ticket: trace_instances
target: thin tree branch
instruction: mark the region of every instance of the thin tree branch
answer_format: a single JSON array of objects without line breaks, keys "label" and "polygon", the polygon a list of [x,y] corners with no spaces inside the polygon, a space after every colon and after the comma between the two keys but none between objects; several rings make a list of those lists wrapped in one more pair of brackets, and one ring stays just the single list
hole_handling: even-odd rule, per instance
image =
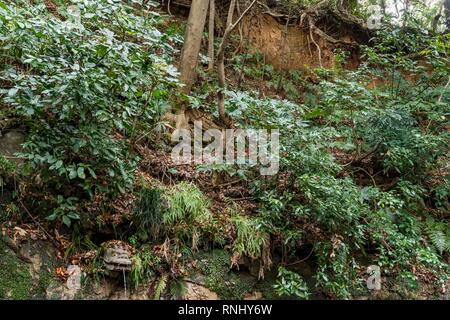
[{"label": "thin tree branch", "polygon": [[254,0],[244,11],[234,24],[232,24],[230,32],[231,31],[241,22],[241,21],[244,17],[257,1],[258,0]]}]

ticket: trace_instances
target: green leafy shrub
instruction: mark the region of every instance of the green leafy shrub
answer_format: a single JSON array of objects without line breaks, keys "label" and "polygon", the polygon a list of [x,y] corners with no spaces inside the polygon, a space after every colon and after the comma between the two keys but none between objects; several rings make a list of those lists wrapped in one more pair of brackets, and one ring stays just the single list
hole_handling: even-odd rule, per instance
[{"label": "green leafy shrub", "polygon": [[325,225],[331,231],[345,234],[348,236],[353,236],[355,241],[363,237],[363,232],[361,223],[361,219],[368,213],[369,209],[364,203],[361,194],[361,190],[349,179],[338,179],[328,176],[315,176],[303,175],[298,178],[298,183],[306,198],[311,211],[311,215],[321,224]]},{"label": "green leafy shrub", "polygon": [[73,221],[79,221],[80,217],[77,212],[76,203],[78,199],[74,197],[65,198],[59,194],[57,197],[57,206],[47,218],[48,220],[52,221],[59,220],[63,223],[68,227],[70,227]]},{"label": "green leafy shrub", "polygon": [[403,174],[414,171],[416,175],[422,173],[430,164],[435,163],[437,159],[445,153],[447,143],[445,137],[427,134],[423,134],[416,125],[414,118],[409,112],[401,109],[388,109],[384,110],[372,110],[366,114],[367,120],[361,127],[365,130],[364,137],[370,150],[372,150],[376,158],[383,163],[383,167],[386,172],[393,171]]},{"label": "green leafy shrub", "polygon": [[151,248],[144,248],[138,251],[132,258],[132,268],[130,272],[130,278],[135,288],[137,288],[140,284],[150,280],[156,276],[155,271],[158,267],[160,263],[160,258],[152,254]]},{"label": "green leafy shrub", "polygon": [[302,299],[308,299],[310,295],[309,290],[307,286],[302,277],[298,274],[294,272],[288,270],[280,266],[278,269],[278,278],[275,284],[274,283],[274,288],[277,294],[281,297],[296,297]]},{"label": "green leafy shrub", "polygon": [[[44,6],[31,6],[20,1],[11,5],[2,5],[0,9],[0,56],[2,60],[1,78],[11,84],[11,88],[2,92],[4,102],[15,107],[16,113],[22,117],[29,129],[28,141],[24,145],[24,154],[36,168],[40,168],[49,184],[60,186],[69,182],[75,186],[79,185],[90,194],[96,191],[111,193],[123,192],[133,181],[137,158],[133,153],[124,137],[133,135],[135,130],[144,123],[153,123],[162,112],[169,93],[168,89],[176,84],[173,67],[167,64],[169,58],[166,54],[172,52],[165,38],[156,28],[159,16],[151,12],[139,16],[133,9],[122,2],[101,0],[103,1],[75,1],[81,13],[79,20],[60,21],[46,11]],[[165,55],[157,54],[162,49]]]},{"label": "green leafy shrub", "polygon": [[358,270],[359,266],[351,254],[350,245],[343,241],[340,237],[336,236],[329,242],[317,243],[318,270],[315,277],[316,277],[318,285],[334,295],[338,298],[344,299],[348,299],[357,294],[362,288],[362,280],[358,276]]}]

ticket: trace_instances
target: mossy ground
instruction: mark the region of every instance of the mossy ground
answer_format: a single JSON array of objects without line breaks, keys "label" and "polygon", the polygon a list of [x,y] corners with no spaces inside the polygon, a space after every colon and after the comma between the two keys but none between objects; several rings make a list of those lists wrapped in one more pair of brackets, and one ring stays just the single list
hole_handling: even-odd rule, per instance
[{"label": "mossy ground", "polygon": [[250,279],[252,277],[241,277],[230,270],[230,254],[224,250],[214,250],[210,252],[200,252],[197,257],[199,263],[198,265],[200,270],[205,277],[205,286],[219,295],[223,299],[242,299],[246,293],[250,292],[255,282]]},{"label": "mossy ground", "polygon": [[32,277],[29,270],[29,265],[21,260],[0,240],[0,299],[7,299],[20,300],[29,299],[31,294],[33,283]]}]

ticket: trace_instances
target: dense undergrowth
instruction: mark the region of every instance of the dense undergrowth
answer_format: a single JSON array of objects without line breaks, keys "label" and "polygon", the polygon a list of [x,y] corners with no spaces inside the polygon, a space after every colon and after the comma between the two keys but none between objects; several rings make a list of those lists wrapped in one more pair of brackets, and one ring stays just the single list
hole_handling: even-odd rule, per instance
[{"label": "dense undergrowth", "polygon": [[[55,226],[72,241],[66,256],[93,249],[101,252],[93,234],[105,229],[104,213],[112,211],[126,217],[114,226],[114,237],[129,242],[135,250],[132,270],[128,275],[135,287],[152,280],[155,299],[166,295],[177,298],[184,294],[186,274],[201,271],[206,277],[205,284],[225,298],[242,298],[253,286],[239,282],[231,271],[244,257],[258,263],[257,275],[262,278],[270,268],[278,271],[278,279],[272,287],[277,296],[307,298],[317,289],[334,298],[350,298],[366,294],[366,269],[369,264],[380,266],[388,288],[403,297],[413,297],[427,286],[434,298],[444,292],[450,273],[448,262],[450,251],[448,160],[449,134],[448,117],[449,35],[427,35],[385,28],[363,50],[360,68],[350,71],[341,67],[284,73],[262,64],[258,54],[244,53],[233,58],[227,69],[240,80],[231,83],[226,92],[226,107],[237,128],[279,128],[281,140],[280,171],[275,177],[261,178],[256,169],[248,166],[202,166],[199,171],[237,176],[247,185],[259,209],[248,213],[231,199],[224,215],[218,214],[200,183],[181,181],[168,183],[140,178],[138,145],[150,149],[167,149],[170,126],[161,119],[178,87],[173,57],[179,47],[180,31],[159,14],[134,2],[76,0],[68,7],[62,2],[58,8],[65,21],[48,11],[42,1],[0,1],[0,116],[15,119],[13,127],[27,132],[21,155],[25,163],[18,165],[4,157],[0,157],[0,185],[11,194],[10,200],[0,204],[0,223],[25,223],[29,217],[22,212],[24,203],[35,208],[32,212],[50,231]],[[188,100],[197,108],[214,113],[215,105],[211,101],[217,85],[211,74],[202,73],[203,85],[197,85]],[[306,255],[314,263],[316,288],[308,287],[303,278],[286,266]],[[104,272],[98,255],[84,267],[93,278]],[[115,207],[113,201],[132,194],[132,208]],[[272,94],[268,98],[245,81],[263,83]],[[177,168],[169,168],[168,173],[176,176]]]}]

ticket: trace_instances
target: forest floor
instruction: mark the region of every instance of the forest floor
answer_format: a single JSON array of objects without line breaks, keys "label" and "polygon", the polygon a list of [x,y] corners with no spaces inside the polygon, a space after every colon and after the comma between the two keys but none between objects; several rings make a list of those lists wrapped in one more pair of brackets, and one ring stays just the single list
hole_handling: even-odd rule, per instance
[{"label": "forest floor", "polygon": [[[17,189],[22,192],[16,208],[7,206],[6,211],[15,217],[1,224],[0,235],[0,299],[147,299],[161,296],[161,292],[169,273],[179,275],[186,282],[187,290],[182,296],[172,295],[183,299],[211,299],[226,298],[255,300],[279,298],[274,288],[278,272],[275,268],[264,270],[267,261],[229,254],[237,232],[230,224],[237,214],[243,217],[257,217],[264,204],[255,195],[252,182],[236,172],[201,170],[194,164],[177,165],[171,157],[170,146],[165,143],[168,134],[163,134],[152,141],[144,140],[131,142],[131,150],[141,158],[133,175],[137,185],[111,199],[100,193],[84,199],[79,207],[88,217],[81,222],[87,233],[75,236],[62,230],[62,224],[52,227],[39,215],[49,208],[32,205],[30,199],[43,201],[51,197],[50,192],[42,190],[39,174],[34,180],[9,183],[1,192],[0,199],[5,204],[13,201]],[[287,49],[279,45],[285,41],[282,36],[283,29],[273,18],[261,17],[255,24],[261,27],[252,33],[252,28],[245,25],[241,32],[249,34],[242,39],[237,32],[233,40],[230,52],[236,49],[227,66],[227,79],[229,88],[257,93],[261,100],[275,99],[281,101],[287,100],[302,104],[311,99],[311,89],[319,86],[318,76],[313,70],[319,66],[318,56],[306,44],[308,36],[297,29],[290,34]],[[203,195],[214,220],[224,237],[222,247],[216,245],[193,252],[190,248],[174,249],[177,237],[155,244],[146,238],[139,253],[132,245],[142,240],[138,234],[128,237],[137,226],[133,220],[141,190],[168,190],[184,183],[192,185]],[[317,286],[318,261],[314,254],[315,246],[306,242],[294,250],[295,259],[287,258],[282,243],[271,243],[275,247],[267,259],[273,266],[283,262],[287,269],[300,275],[311,290],[312,299],[327,299],[336,297]],[[359,168],[356,172],[340,171],[337,178],[351,177],[359,188],[377,186],[381,192],[389,192],[399,179],[367,172],[372,164],[371,153],[362,158],[358,149],[348,151],[329,145],[327,151],[339,165],[345,166],[357,161]],[[448,299],[448,289],[444,286],[442,291],[436,291],[434,274],[418,269],[415,274],[420,278],[420,288],[414,292],[406,292],[395,283],[393,276],[386,275],[383,279],[383,289],[378,291],[365,290],[352,298],[361,299]],[[154,259],[156,272],[142,280],[129,284],[136,262],[131,271],[104,270],[103,259],[105,253],[110,247],[122,249],[134,258],[139,256],[140,262]],[[204,87],[213,84],[210,74],[201,70],[193,90],[195,95],[201,97],[204,105],[214,104],[215,90],[204,94]],[[172,16],[163,24],[162,30],[182,34],[186,18],[184,9],[172,8]],[[301,219],[302,231],[312,239],[324,239],[328,237],[316,224]],[[368,250],[368,254],[353,257],[361,267],[358,276],[365,278],[366,269],[376,258],[377,252]],[[336,56],[332,48],[322,41],[320,45],[326,67],[337,68]],[[276,191],[284,191],[290,187],[290,172],[277,175]],[[360,58],[353,53],[339,72],[356,69]],[[61,19],[57,1],[46,0],[45,4],[52,14]],[[276,60],[286,51],[294,51],[300,47],[301,56],[292,55],[287,61]],[[185,261],[183,250],[188,251],[190,260]],[[317,124],[330,125],[321,119],[315,119]],[[260,53],[264,44],[270,52]],[[210,109],[202,111],[211,119]],[[145,251],[152,252],[152,257],[145,257]],[[164,269],[158,262],[165,261]],[[173,57],[178,60],[179,50]],[[443,176],[449,172],[439,172]]]}]

